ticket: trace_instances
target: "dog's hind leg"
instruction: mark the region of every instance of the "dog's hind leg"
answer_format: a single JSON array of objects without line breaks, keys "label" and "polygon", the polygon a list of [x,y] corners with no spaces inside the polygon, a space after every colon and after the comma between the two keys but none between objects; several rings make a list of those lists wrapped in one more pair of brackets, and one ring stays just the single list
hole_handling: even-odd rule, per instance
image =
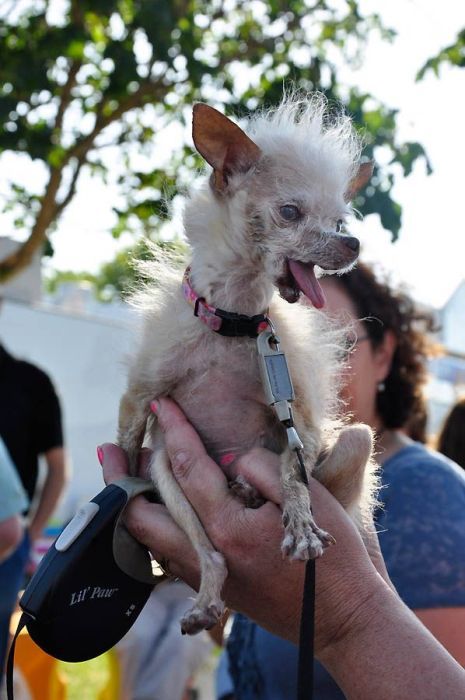
[{"label": "dog's hind leg", "polygon": [[118,423],[117,442],[127,453],[129,465],[129,471],[132,476],[137,475],[137,465],[139,453],[144,439],[148,419],[151,414],[150,407],[150,402],[158,395],[157,391],[158,387],[153,387],[153,391],[149,393],[146,386],[129,385],[120,402]]},{"label": "dog's hind leg", "polygon": [[224,607],[221,597],[221,590],[227,574],[226,564],[223,557],[213,546],[207,536],[202,525],[195,512],[181,489],[172,473],[166,451],[162,448],[155,453],[152,462],[152,473],[153,479],[170,514],[180,527],[185,531],[194,547],[199,558],[201,573],[201,578],[199,591],[193,606],[181,619],[181,629],[183,633],[194,634],[204,629],[209,629],[217,623],[223,613]]},{"label": "dog's hind leg", "polygon": [[370,515],[371,507],[375,495],[377,479],[373,463],[371,459],[373,447],[373,435],[371,430],[366,424],[356,424],[342,428],[336,441],[324,458],[314,469],[313,476],[317,479],[329,490],[348,512],[359,527],[362,527],[362,520],[365,515]]}]

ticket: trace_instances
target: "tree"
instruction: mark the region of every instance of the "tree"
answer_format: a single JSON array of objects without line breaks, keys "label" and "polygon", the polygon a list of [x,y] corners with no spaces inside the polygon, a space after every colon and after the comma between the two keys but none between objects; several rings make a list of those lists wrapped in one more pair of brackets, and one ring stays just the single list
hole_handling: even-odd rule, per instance
[{"label": "tree", "polygon": [[169,258],[172,264],[181,267],[185,260],[187,245],[181,241],[162,241],[150,242],[143,238],[128,250],[119,251],[113,260],[103,265],[97,274],[82,272],[57,272],[46,280],[47,291],[53,294],[62,282],[87,282],[91,284],[98,299],[103,302],[110,301],[116,297],[124,297],[142,282],[147,279],[143,271],[134,263],[141,261],[151,261],[160,256],[165,260]]},{"label": "tree", "polygon": [[417,81],[423,79],[428,71],[433,71],[438,78],[439,74],[439,70],[442,64],[449,64],[458,67],[465,67],[465,27],[458,34],[454,42],[448,46],[440,50],[438,54],[428,59],[418,72],[416,77]]},{"label": "tree", "polygon": [[338,9],[328,0],[257,0],[249,5],[236,0],[69,0],[63,16],[53,16],[53,0],[32,0],[26,5],[6,0],[0,12],[0,152],[13,151],[41,164],[43,175],[43,191],[31,192],[22,183],[12,182],[4,206],[15,213],[15,225],[28,234],[17,252],[0,261],[0,281],[4,281],[26,266],[39,248],[50,250],[50,237],[74,195],[79,176],[86,170],[105,179],[113,175],[116,160],[108,155],[119,149],[119,184],[124,204],[114,209],[117,220],[112,235],[119,236],[123,230],[155,237],[166,212],[166,194],[176,194],[198,164],[181,129],[179,143],[166,167],[138,169],[132,164],[138,151],[154,155],[168,125],[189,120],[189,106],[197,99],[245,115],[260,105],[278,102],[286,79],[307,90],[318,89],[345,105],[367,137],[366,157],[375,157],[381,145],[389,155],[389,165],[375,170],[370,186],[354,204],[363,214],[378,213],[384,226],[397,238],[401,221],[401,209],[389,193],[394,179],[392,164],[400,164],[406,176],[417,158],[426,156],[420,144],[396,142],[396,113],[368,95],[337,83],[337,62],[359,63],[367,37],[374,32],[387,41],[394,35],[383,27],[377,14],[362,15],[357,0],[349,0]]}]

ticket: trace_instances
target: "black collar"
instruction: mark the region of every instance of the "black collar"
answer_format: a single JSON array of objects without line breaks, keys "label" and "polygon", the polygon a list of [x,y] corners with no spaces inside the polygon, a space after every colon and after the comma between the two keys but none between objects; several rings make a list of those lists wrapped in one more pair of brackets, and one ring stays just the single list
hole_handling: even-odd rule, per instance
[{"label": "black collar", "polygon": [[214,307],[207,303],[204,298],[199,296],[193,288],[190,279],[190,266],[185,270],[182,286],[183,294],[186,300],[194,309],[194,315],[198,317],[212,330],[223,336],[230,337],[245,337],[256,338],[263,331],[269,327],[269,319],[265,313],[252,316],[230,312]]}]

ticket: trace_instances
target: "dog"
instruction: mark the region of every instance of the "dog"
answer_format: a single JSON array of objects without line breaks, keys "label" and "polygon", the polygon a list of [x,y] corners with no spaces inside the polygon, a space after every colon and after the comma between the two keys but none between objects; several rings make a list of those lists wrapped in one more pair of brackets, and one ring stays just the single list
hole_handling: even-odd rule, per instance
[{"label": "dog", "polygon": [[[355,264],[359,250],[359,240],[345,233],[344,224],[351,211],[350,201],[372,176],[372,163],[360,163],[360,144],[349,118],[341,113],[332,115],[322,95],[306,98],[287,96],[277,108],[252,118],[246,132],[216,109],[201,103],[193,107],[193,142],[212,171],[186,203],[184,215],[185,232],[191,247],[191,260],[182,283],[178,271],[155,264],[151,273],[159,281],[139,292],[138,302],[144,312],[144,324],[138,348],[130,363],[127,389],[120,403],[118,442],[127,452],[132,473],[136,472],[137,457],[147,429],[153,449],[151,476],[171,515],[189,537],[199,557],[202,581],[193,606],[181,620],[182,632],[192,634],[214,625],[224,612],[221,591],[227,572],[224,558],[211,544],[198,518],[172,475],[161,433],[149,408],[153,398],[168,395],[178,402],[201,437],[210,456],[231,476],[238,457],[258,445],[279,454],[283,495],[283,554],[300,561],[319,556],[335,540],[315,524],[310,507],[310,495],[294,446],[287,441],[289,424],[296,429],[306,474],[312,474],[331,490],[360,526],[370,507],[372,434],[367,425],[345,425],[337,398],[343,332],[321,312],[325,300],[314,269],[343,272]],[[258,366],[257,337],[264,332],[285,352],[296,392],[290,421],[281,421],[266,400]],[[233,483],[236,494],[254,500],[253,490],[240,478]],[[309,305],[296,304],[302,294]]]}]

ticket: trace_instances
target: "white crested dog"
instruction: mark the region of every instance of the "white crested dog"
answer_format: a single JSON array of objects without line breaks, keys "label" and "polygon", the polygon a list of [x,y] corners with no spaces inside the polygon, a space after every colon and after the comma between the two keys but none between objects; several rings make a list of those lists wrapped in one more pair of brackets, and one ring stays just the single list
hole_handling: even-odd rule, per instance
[{"label": "white crested dog", "polygon": [[[344,224],[351,211],[349,202],[372,175],[372,163],[360,163],[360,144],[348,116],[329,113],[324,98],[318,96],[285,98],[279,107],[251,119],[245,132],[221,113],[205,104],[196,104],[193,111],[193,141],[199,153],[214,170],[185,204],[184,228],[191,247],[191,260],[183,279],[173,268],[153,265],[157,284],[149,285],[137,296],[144,315],[143,332],[129,370],[128,386],[120,405],[118,443],[128,452],[132,473],[147,429],[154,449],[150,473],[172,517],[190,537],[200,560],[201,584],[195,603],[180,622],[183,632],[192,633],[215,625],[224,610],[220,592],[227,573],[224,558],[211,544],[198,518],[172,474],[161,434],[149,407],[154,398],[169,394],[178,403],[205,443],[208,452],[231,478],[236,459],[257,445],[280,455],[284,536],[281,549],[289,558],[305,560],[319,556],[334,539],[319,528],[312,517],[306,474],[312,474],[327,486],[360,525],[369,511],[373,480],[371,467],[372,433],[366,425],[348,425],[341,420],[338,393],[344,332],[320,312],[325,300],[314,269],[343,272],[353,265],[359,253],[359,240],[344,233]],[[260,378],[258,339],[271,358],[271,372],[277,372],[274,399],[267,396]],[[285,353],[295,389],[295,399],[290,410],[285,371],[277,358],[277,341]],[[233,483],[236,494],[253,498],[253,490],[240,478]],[[295,304],[302,293],[311,304]]]}]

